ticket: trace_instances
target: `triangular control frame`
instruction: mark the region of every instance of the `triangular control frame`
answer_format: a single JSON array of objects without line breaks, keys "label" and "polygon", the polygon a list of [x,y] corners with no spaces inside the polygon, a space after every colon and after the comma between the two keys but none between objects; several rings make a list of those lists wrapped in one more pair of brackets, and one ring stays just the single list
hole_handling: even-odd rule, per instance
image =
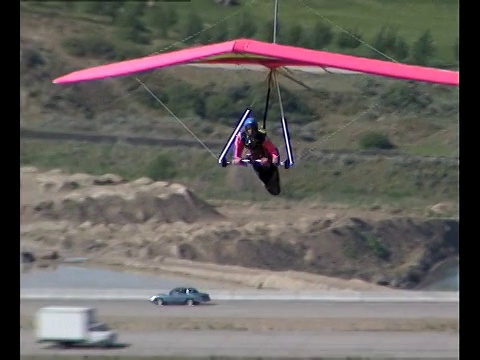
[{"label": "triangular control frame", "polygon": [[[280,89],[276,71],[275,69],[271,69],[268,76],[268,86],[263,121],[263,130],[266,130],[266,121],[268,112],[269,98],[270,98],[272,83],[276,87],[279,104],[281,115],[281,121],[282,131],[286,153],[286,160],[279,164],[288,170],[295,163],[289,130],[282,103]],[[245,121],[249,116],[251,112],[251,108],[247,107],[246,109],[239,119],[235,127],[218,158],[218,163],[223,167],[225,167],[231,163],[227,160],[227,156],[234,142],[236,137],[241,130]]]}]

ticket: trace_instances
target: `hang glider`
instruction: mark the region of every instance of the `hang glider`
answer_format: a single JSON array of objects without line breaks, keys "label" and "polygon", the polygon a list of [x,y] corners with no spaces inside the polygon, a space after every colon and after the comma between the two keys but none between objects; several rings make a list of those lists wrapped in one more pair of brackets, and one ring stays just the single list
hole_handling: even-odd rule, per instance
[{"label": "hang glider", "polygon": [[[307,88],[309,87],[294,77],[292,70],[296,69],[304,71],[310,69],[314,72],[330,72],[330,68],[345,73],[361,73],[398,79],[426,82],[455,86],[459,86],[459,72],[372,59],[334,53],[259,41],[250,39],[238,39],[209,45],[193,47],[175,51],[83,69],[57,78],[53,82],[57,84],[75,83],[130,75],[166,67],[186,65],[225,67],[239,65],[243,67],[268,69],[268,88],[263,119],[263,129],[266,130],[266,123],[270,94],[272,86],[276,86],[281,115],[281,124],[284,137],[287,159],[280,163],[287,169],[294,164],[293,152],[286,118],[283,109],[277,75],[281,75]],[[218,163],[224,167],[228,165],[227,156],[236,136],[241,130],[246,118],[250,115],[251,109],[247,108],[239,120],[218,158]]]},{"label": "hang glider", "polygon": [[247,65],[259,65],[269,69],[276,69],[290,67],[311,67],[327,69],[331,68],[393,78],[457,86],[459,85],[459,72],[455,71],[403,64],[393,62],[359,57],[278,44],[270,43],[249,39],[238,39],[220,43],[183,49],[175,51],[93,67],[73,72],[55,79],[53,82],[57,84],[81,82],[134,74],[177,65],[196,64],[224,64]]}]

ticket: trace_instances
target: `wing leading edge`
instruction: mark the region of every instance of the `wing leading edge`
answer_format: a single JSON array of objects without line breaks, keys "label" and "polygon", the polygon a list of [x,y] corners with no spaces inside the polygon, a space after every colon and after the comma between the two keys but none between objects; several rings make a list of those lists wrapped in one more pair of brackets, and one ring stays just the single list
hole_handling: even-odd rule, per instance
[{"label": "wing leading edge", "polygon": [[393,78],[457,86],[459,85],[459,72],[428,67],[418,66],[373,59],[271,43],[248,39],[238,39],[230,41],[208,45],[188,48],[171,52],[129,60],[88,68],[70,73],[53,80],[56,84],[96,80],[119,76],[125,76],[133,74],[171,66],[195,63],[206,64],[260,65],[269,68],[288,66],[333,68]]}]

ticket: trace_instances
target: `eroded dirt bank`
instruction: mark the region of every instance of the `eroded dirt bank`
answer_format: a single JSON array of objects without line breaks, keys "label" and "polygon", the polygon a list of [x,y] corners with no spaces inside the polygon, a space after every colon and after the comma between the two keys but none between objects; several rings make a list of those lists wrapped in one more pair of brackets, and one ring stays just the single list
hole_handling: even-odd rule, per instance
[{"label": "eroded dirt bank", "polygon": [[373,289],[380,285],[396,288],[414,288],[437,266],[458,257],[458,221],[450,219],[425,219],[396,215],[380,211],[360,211],[352,209],[328,208],[280,203],[271,205],[250,204],[235,208],[235,216],[231,216],[233,205],[227,203],[215,206],[200,199],[189,189],[181,185],[144,179],[128,182],[113,174],[94,176],[83,174],[67,174],[60,171],[41,172],[34,168],[21,168],[21,237],[24,250],[32,253],[36,262],[55,253],[58,257],[85,256],[93,263],[121,265],[126,268],[168,272],[241,283],[255,287],[282,288],[299,288],[303,287]]}]

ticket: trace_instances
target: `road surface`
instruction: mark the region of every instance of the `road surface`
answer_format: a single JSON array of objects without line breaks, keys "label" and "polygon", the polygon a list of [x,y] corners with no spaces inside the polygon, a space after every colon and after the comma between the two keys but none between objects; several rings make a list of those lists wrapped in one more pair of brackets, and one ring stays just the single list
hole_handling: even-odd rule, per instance
[{"label": "road surface", "polygon": [[354,357],[365,356],[376,357],[454,359],[458,358],[458,338],[448,333],[375,332],[277,332],[273,333],[267,332],[211,331],[164,331],[155,333],[147,332],[127,332],[119,334],[123,346],[115,349],[62,349],[49,348],[45,345],[39,345],[35,343],[31,332],[21,332],[21,355],[28,355],[41,354],[45,355],[65,353],[69,354],[151,356],[155,355],[174,356],[187,356],[191,355],[202,356],[271,356],[298,357],[317,356]]},{"label": "road surface", "polygon": [[362,302],[354,303],[321,302],[311,301],[243,301],[239,300],[225,301],[215,301],[213,305],[190,308],[180,306],[156,307],[150,304],[146,297],[145,301],[111,300],[65,300],[61,301],[49,300],[35,300],[21,301],[21,315],[32,315],[42,306],[88,306],[95,307],[99,314],[106,316],[141,317],[148,318],[161,312],[169,317],[208,318],[273,318],[282,319],[303,318],[307,319],[316,318],[405,318],[415,319],[426,318],[449,319],[458,319],[458,303],[366,303]]},{"label": "road surface", "polygon": [[[268,329],[251,331],[225,329],[213,330],[140,330],[119,330],[119,341],[122,346],[112,349],[59,349],[36,343],[31,329],[21,329],[21,355],[41,354],[45,355],[62,353],[75,354],[133,355],[142,356],[160,355],[171,356],[283,356],[296,357],[319,356],[345,357],[354,356],[451,359],[458,359],[459,335],[456,331],[359,331],[341,331],[329,329],[313,331],[273,331]],[[90,306],[97,308],[100,317],[139,320],[172,321],[195,321],[199,319],[228,319],[240,322],[245,318],[274,319],[280,322],[293,320],[306,322],[315,319],[325,322],[344,319],[362,319],[366,322],[378,319],[445,319],[453,321],[458,320],[458,302],[401,302],[373,303],[363,302],[293,301],[242,300],[216,301],[213,305],[193,307],[175,306],[157,307],[145,301],[131,300],[23,300],[21,302],[21,317],[31,317],[40,307],[49,305]]]}]

